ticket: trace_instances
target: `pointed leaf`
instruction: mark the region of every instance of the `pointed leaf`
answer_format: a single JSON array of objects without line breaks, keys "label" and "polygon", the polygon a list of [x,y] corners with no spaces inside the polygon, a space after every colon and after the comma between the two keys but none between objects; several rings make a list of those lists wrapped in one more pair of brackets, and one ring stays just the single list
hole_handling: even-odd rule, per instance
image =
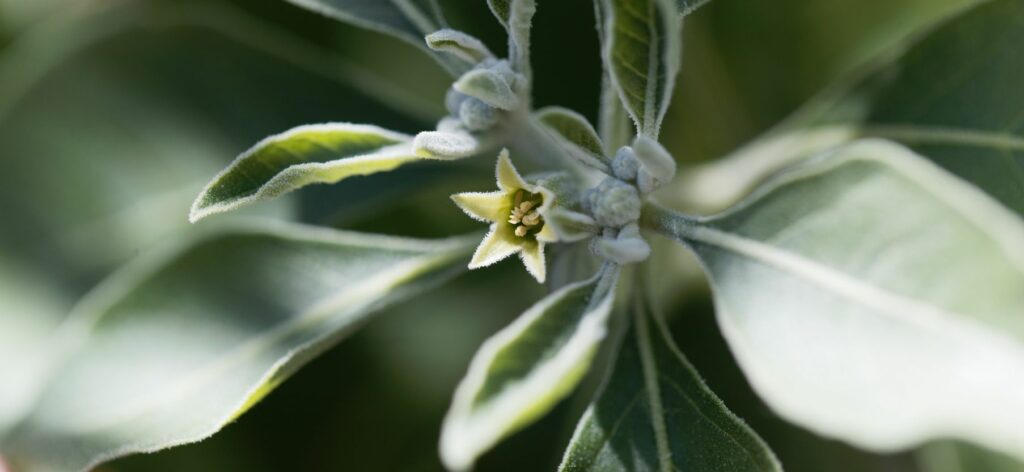
[{"label": "pointed leaf", "polygon": [[638,132],[657,139],[662,119],[670,102],[676,75],[680,66],[681,44],[681,19],[672,0],[598,0],[599,16],[603,21],[603,59],[609,66],[609,76],[619,96],[636,125]]},{"label": "pointed leaf", "polygon": [[316,183],[334,183],[348,177],[388,171],[404,164],[436,156],[422,156],[412,152],[411,137],[372,126],[341,123],[304,125],[265,139],[241,155],[207,185],[194,202],[189,219],[194,222],[213,214],[230,211],[250,203],[276,197],[304,186]]},{"label": "pointed leaf", "polygon": [[469,64],[476,64],[486,59],[494,57],[487,47],[478,39],[463,32],[450,29],[443,29],[427,35],[425,39],[428,46],[433,50],[446,52],[454,55],[465,61]]},{"label": "pointed leaf", "polygon": [[509,52],[508,57],[516,71],[527,77],[531,77],[531,68],[529,55],[530,51],[530,34],[532,23],[532,18],[536,10],[535,0],[488,0],[488,5],[492,12],[508,33]]},{"label": "pointed leaf", "polygon": [[611,310],[618,269],[606,266],[599,274],[588,280],[568,285],[542,299],[510,325],[485,342],[474,358],[467,374],[459,386],[443,426],[441,440],[442,459],[450,469],[463,470],[471,467],[476,458],[506,436],[531,423],[549,411],[557,402],[570,393],[586,372],[590,361],[606,332],[606,321]]},{"label": "pointed leaf", "polygon": [[437,59],[440,64],[456,76],[467,69],[466,65],[452,57],[430,51],[424,43],[423,37],[446,26],[440,7],[435,0],[286,0],[296,5],[335,19],[369,29],[395,36],[427,51]]},{"label": "pointed leaf", "polygon": [[512,87],[501,74],[496,71],[488,69],[475,69],[463,75],[453,85],[454,89],[467,95],[474,97],[495,108],[503,110],[513,110],[519,106],[519,98]]},{"label": "pointed leaf", "polygon": [[382,306],[432,286],[461,270],[476,237],[429,241],[336,231],[298,225],[275,224],[234,227],[152,253],[134,262],[99,287],[78,306],[52,347],[68,354],[39,395],[34,409],[0,444],[1,454],[20,470],[80,470],[131,452],[152,451],[208,437],[251,407],[305,363],[355,329],[371,313]]},{"label": "pointed leaf", "polygon": [[989,197],[897,144],[872,140],[856,142],[779,176],[733,211],[708,219],[695,220],[678,216],[660,219],[661,228],[692,247],[709,270],[720,324],[733,353],[757,392],[781,415],[820,434],[840,438],[868,449],[887,451],[908,447],[933,438],[956,437],[1024,457],[1024,355],[1024,221]]},{"label": "pointed leaf", "polygon": [[605,153],[603,144],[595,129],[583,116],[571,110],[560,107],[547,107],[535,112],[535,118],[549,131],[568,153],[581,162],[606,172],[610,171],[610,162]]},{"label": "pointed leaf", "polygon": [[729,411],[707,386],[673,341],[662,320],[655,317],[653,330],[648,324],[648,314],[643,306],[635,306],[635,323],[619,352],[615,366],[599,396],[590,406],[579,423],[559,469],[563,472],[626,471],[639,470],[682,471],[726,470],[731,471],[782,471],[781,467],[771,450],[744,422]]}]

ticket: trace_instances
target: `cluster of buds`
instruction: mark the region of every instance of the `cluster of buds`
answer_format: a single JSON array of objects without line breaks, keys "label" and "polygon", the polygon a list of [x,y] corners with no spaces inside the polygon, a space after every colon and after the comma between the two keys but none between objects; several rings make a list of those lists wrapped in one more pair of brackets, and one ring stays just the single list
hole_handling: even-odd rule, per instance
[{"label": "cluster of buds", "polygon": [[426,36],[426,42],[430,48],[451,54],[462,61],[468,70],[457,79],[447,93],[445,101],[449,114],[438,123],[436,130],[420,133],[414,143],[418,153],[440,158],[454,158],[467,157],[495,144],[498,130],[506,115],[529,106],[524,98],[529,95],[529,79],[514,68],[508,60],[496,58],[479,40],[465,33],[449,29],[444,29]]},{"label": "cluster of buds", "polygon": [[631,146],[621,147],[603,170],[605,178],[592,188],[584,191],[580,199],[580,212],[558,209],[547,216],[560,240],[579,240],[591,237],[591,249],[598,256],[622,264],[635,263],[646,259],[650,253],[650,246],[641,235],[638,222],[641,212],[644,197],[672,178],[676,171],[675,160],[657,141],[641,134]]}]

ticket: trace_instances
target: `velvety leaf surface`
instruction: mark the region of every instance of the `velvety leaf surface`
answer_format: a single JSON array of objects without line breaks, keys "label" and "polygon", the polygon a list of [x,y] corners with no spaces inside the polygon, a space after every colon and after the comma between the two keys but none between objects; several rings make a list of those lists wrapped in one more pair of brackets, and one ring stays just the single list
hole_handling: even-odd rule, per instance
[{"label": "velvety leaf surface", "polygon": [[335,19],[395,36],[429,52],[448,70],[454,74],[460,73],[466,69],[466,65],[443,54],[435,54],[426,47],[423,37],[447,26],[436,0],[286,0],[292,3]]},{"label": "velvety leaf surface", "polygon": [[560,107],[547,107],[535,112],[535,117],[551,133],[567,152],[575,156],[579,160],[604,171],[610,171],[610,163],[605,154],[603,143],[594,127],[581,115],[571,110]]},{"label": "velvety leaf surface", "polygon": [[508,57],[513,68],[527,77],[531,77],[530,51],[531,53],[530,38],[532,19],[536,11],[536,0],[488,0],[488,5],[491,11],[508,33]]},{"label": "velvety leaf surface", "polygon": [[761,439],[741,420],[731,413],[706,385],[694,368],[678,349],[660,318],[653,317],[654,327],[650,327],[646,308],[637,304],[634,329],[627,334],[609,378],[598,398],[592,403],[580,421],[559,470],[564,472],[623,471],[782,471],[778,461]]},{"label": "velvety leaf surface", "polygon": [[36,406],[16,427],[0,435],[0,451],[15,467],[30,470],[79,470],[111,458],[134,452],[151,451],[206,438],[247,410],[303,364],[351,332],[371,313],[388,303],[433,286],[462,269],[476,237],[433,241],[405,239],[278,223],[220,229],[146,255],[120,271],[82,301],[48,345],[53,367],[46,386],[38,391]]},{"label": "velvety leaf surface", "polygon": [[[89,15],[49,24],[6,49],[0,60],[0,138],[5,150],[0,156],[0,211],[18,224],[5,225],[0,233],[0,244],[13,248],[9,253],[18,262],[45,272],[79,295],[98,278],[139,250],[189,225],[187,217],[191,203],[207,182],[240,152],[263,137],[301,123],[360,118],[394,127],[413,128],[414,124],[350,87],[352,79],[365,76],[347,68],[344,59],[303,42],[279,28],[259,22],[234,9],[191,5],[174,6],[151,2],[89,4],[78,10]],[[283,200],[245,210],[284,216],[290,202]],[[346,205],[359,201],[359,195],[346,198]]]},{"label": "velvety leaf surface", "polygon": [[459,470],[469,469],[477,457],[506,436],[531,423],[549,411],[560,400],[570,393],[584,375],[599,344],[606,334],[606,322],[612,306],[619,269],[607,266],[591,279],[567,285],[539,301],[510,325],[486,341],[474,357],[466,376],[459,385],[442,429],[441,440],[441,458],[449,468]]},{"label": "velvety leaf surface", "polygon": [[276,197],[304,186],[316,183],[334,183],[351,176],[365,175],[392,170],[404,164],[428,158],[416,155],[412,145],[412,137],[373,126],[342,123],[332,123],[319,125],[306,125],[266,138],[241,155],[229,166],[211,181],[194,202],[189,219],[194,222],[212,214],[225,212],[253,202]]},{"label": "velvety leaf surface", "polygon": [[823,435],[837,437],[871,450],[892,451],[937,438],[958,437],[1024,458],[1024,396],[1024,317],[1024,222],[983,193],[899,145],[883,141],[857,141],[779,176],[733,211],[703,221],[671,216],[661,221],[662,229],[694,248],[710,275],[720,327],[753,388],[783,417]]},{"label": "velvety leaf surface", "polygon": [[661,123],[670,101],[681,58],[681,21],[675,5],[669,0],[598,0],[599,16],[602,22],[603,57],[609,68],[610,78],[627,110],[637,127],[638,132],[657,138]]}]

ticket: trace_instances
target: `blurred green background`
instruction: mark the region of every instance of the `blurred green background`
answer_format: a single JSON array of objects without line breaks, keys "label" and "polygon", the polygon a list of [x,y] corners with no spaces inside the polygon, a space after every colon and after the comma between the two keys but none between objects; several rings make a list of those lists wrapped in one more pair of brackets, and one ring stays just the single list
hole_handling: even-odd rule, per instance
[{"label": "blurred green background", "polygon": [[[443,114],[443,97],[450,80],[434,63],[408,44],[325,19],[277,0],[0,0],[0,212],[0,316],[16,317],[43,337],[74,301],[137,251],[190,230],[185,216],[192,199],[213,174],[259,138],[300,124],[330,121],[370,123],[409,133],[429,128]],[[453,389],[480,342],[520,313],[542,291],[510,262],[458,279],[454,284],[396,307],[298,373],[248,414],[206,442],[150,455],[129,457],[101,467],[106,471],[251,470],[440,471],[436,448],[439,426]],[[683,72],[662,134],[667,146],[683,162],[717,159],[772,126],[829,83],[892,44],[948,14],[967,0],[716,0],[686,19]],[[983,462],[957,464],[944,460],[942,445],[924,452],[885,456],[864,453],[781,422],[753,395],[720,338],[705,287],[684,289],[682,281],[664,281],[678,341],[718,395],[767,440],[789,471],[997,470]],[[417,165],[392,173],[302,190],[278,203],[260,205],[248,212],[334,226],[429,237],[479,229],[445,198],[455,190],[490,188],[490,162],[478,159],[454,166]],[[591,0],[538,0],[534,45],[536,106],[561,105],[595,118],[601,71]],[[582,401],[578,397],[485,456],[478,471],[553,470],[571,432]],[[443,0],[450,24],[482,38],[494,51],[504,50],[504,35],[481,0]],[[19,303],[22,290],[45,293],[48,304]]]}]

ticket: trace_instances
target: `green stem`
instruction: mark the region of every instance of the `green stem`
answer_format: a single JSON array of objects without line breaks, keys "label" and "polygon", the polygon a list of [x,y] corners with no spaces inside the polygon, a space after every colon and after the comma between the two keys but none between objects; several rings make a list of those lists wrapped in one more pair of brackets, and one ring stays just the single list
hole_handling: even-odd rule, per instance
[{"label": "green stem", "polygon": [[648,396],[652,424],[658,456],[659,472],[670,472],[672,468],[670,460],[671,452],[668,441],[664,410],[658,378],[658,368],[653,349],[650,330],[647,317],[648,311],[644,301],[645,291],[642,282],[639,292],[634,298],[634,314],[635,330],[642,367],[645,386]]}]

